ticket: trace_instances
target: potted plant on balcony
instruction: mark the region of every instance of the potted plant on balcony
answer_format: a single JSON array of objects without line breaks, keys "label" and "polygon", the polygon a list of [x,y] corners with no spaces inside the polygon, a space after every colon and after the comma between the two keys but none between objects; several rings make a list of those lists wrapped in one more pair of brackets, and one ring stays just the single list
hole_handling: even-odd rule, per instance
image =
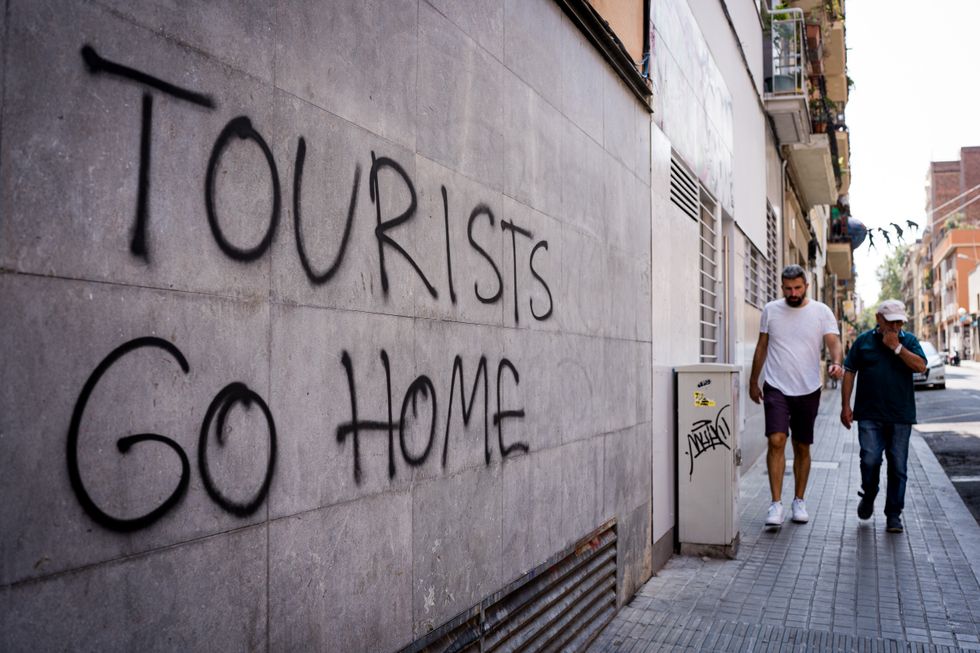
[{"label": "potted plant on balcony", "polygon": [[826,105],[830,102],[824,98],[819,97],[815,97],[810,99],[809,107],[813,133],[827,133],[829,119],[828,119],[830,108]]}]

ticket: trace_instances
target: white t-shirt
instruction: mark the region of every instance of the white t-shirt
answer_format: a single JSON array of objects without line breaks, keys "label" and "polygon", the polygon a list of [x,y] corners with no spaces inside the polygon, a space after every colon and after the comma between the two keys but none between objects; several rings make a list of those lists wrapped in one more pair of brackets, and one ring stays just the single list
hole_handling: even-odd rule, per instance
[{"label": "white t-shirt", "polygon": [[761,316],[760,332],[769,334],[768,347],[763,376],[766,382],[788,396],[798,396],[810,394],[821,387],[821,352],[823,345],[823,336],[827,334],[839,334],[837,320],[830,308],[821,302],[811,299],[802,307],[795,308],[788,305],[784,298],[766,303]]}]

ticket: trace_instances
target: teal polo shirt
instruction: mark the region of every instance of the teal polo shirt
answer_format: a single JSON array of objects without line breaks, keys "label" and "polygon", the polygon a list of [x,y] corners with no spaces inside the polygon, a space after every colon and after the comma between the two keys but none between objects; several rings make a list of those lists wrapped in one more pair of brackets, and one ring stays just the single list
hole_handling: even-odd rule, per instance
[{"label": "teal polo shirt", "polygon": [[[856,373],[856,394],[853,413],[854,420],[867,420],[891,423],[916,423],[913,371],[896,354],[883,343],[883,339],[877,327],[859,335],[852,345],[843,365],[846,370]],[[918,341],[914,335],[903,330],[899,334],[899,341],[904,348],[927,360]]]}]

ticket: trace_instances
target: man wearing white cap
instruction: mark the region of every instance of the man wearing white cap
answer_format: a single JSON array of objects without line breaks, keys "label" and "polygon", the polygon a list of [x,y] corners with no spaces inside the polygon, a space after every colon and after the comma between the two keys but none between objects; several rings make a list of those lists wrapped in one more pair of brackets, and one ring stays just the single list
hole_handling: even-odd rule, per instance
[{"label": "man wearing white cap", "polygon": [[[924,372],[927,366],[926,358],[916,337],[901,329],[907,318],[904,304],[898,300],[891,299],[880,302],[876,312],[877,327],[861,334],[854,342],[844,362],[845,371],[841,394],[842,399],[841,422],[849,430],[854,419],[858,421],[862,486],[861,498],[857,510],[860,519],[867,520],[873,515],[875,498],[878,492],[882,453],[887,457],[887,479],[885,508],[886,530],[893,533],[903,533],[901,515],[904,505],[909,441],[912,424],[916,422],[913,372]],[[856,376],[858,381],[854,409],[850,409],[850,399]]]}]

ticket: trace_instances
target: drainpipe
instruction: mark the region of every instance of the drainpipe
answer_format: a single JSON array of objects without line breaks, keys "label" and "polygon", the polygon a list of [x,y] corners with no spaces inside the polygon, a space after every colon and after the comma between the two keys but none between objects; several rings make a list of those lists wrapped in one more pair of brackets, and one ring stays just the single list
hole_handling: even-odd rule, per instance
[{"label": "drainpipe", "polygon": [[[786,184],[785,182],[786,168],[788,161],[787,159],[783,159],[781,165],[780,188],[781,192],[780,197],[780,221],[782,222],[783,232],[780,239],[780,246],[779,257],[783,259],[782,263],[785,263],[783,256],[785,237],[785,229],[786,225],[785,218],[785,208],[786,204],[785,199]],[[782,266],[776,266],[781,270],[784,265]]]}]

